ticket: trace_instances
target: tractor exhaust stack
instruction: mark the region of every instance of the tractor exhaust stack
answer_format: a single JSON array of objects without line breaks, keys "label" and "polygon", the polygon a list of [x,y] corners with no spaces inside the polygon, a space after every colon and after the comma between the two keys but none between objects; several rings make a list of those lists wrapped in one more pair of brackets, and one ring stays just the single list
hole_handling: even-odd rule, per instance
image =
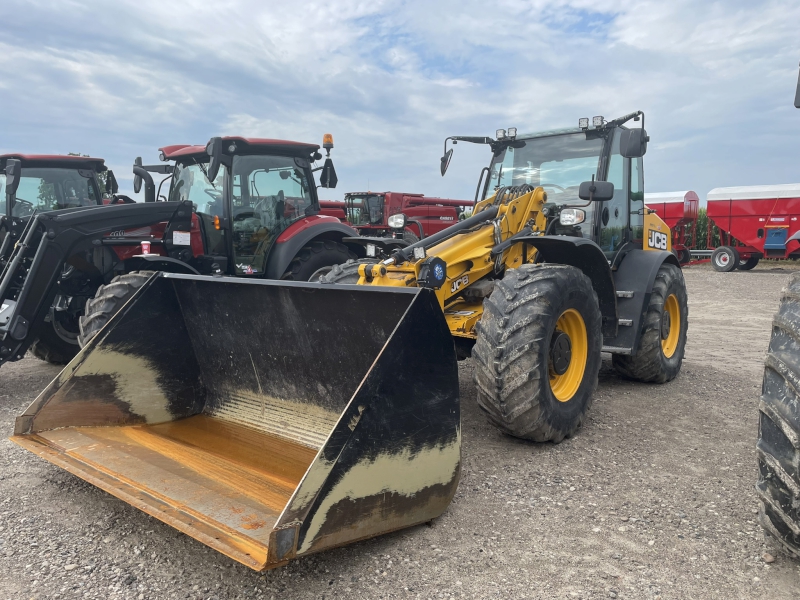
[{"label": "tractor exhaust stack", "polygon": [[460,470],[460,419],[457,372],[453,341],[433,291],[422,289],[375,288],[269,281],[237,280],[162,273],[152,277],[16,421],[14,442],[255,570],[274,568],[293,558],[428,521],[444,512],[456,491]]}]

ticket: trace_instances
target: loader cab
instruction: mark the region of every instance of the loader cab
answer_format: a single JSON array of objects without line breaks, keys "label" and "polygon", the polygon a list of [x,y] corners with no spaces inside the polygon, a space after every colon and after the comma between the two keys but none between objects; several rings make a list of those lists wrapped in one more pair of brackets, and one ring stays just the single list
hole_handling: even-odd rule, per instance
[{"label": "loader cab", "polygon": [[193,203],[200,222],[206,254],[230,257],[228,273],[242,276],[264,276],[271,247],[286,229],[301,219],[319,213],[319,203],[311,163],[320,158],[319,146],[288,141],[227,137],[212,139],[208,146],[182,146],[161,148],[164,159],[175,161],[168,199],[172,201],[188,200]]},{"label": "loader cab", "polygon": [[[520,136],[492,143],[493,155],[482,191],[482,199],[490,197],[498,188],[526,184],[536,187],[541,185],[547,194],[548,234],[582,237],[596,241],[610,261],[626,243],[641,248],[643,240],[644,196],[643,163],[641,156],[635,157],[626,156],[627,127],[604,123],[593,128],[585,127]],[[592,180],[614,183],[614,195],[609,200],[589,202],[579,197],[580,183]]]},{"label": "loader cab", "polygon": [[[94,206],[103,204],[102,188],[98,176],[108,172],[103,160],[89,157],[61,155],[37,155],[7,154],[0,156],[0,197],[4,200],[0,206],[0,214],[23,218],[31,216],[34,212],[38,213],[69,208]],[[16,192],[7,200],[5,168],[9,160],[18,160],[21,164],[20,177]],[[7,206],[10,199],[11,207]]]}]

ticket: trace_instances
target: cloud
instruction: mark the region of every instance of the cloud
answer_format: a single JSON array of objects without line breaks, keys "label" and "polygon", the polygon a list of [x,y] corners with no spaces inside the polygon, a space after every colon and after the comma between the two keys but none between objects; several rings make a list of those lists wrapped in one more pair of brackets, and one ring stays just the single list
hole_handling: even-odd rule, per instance
[{"label": "cloud", "polygon": [[0,31],[0,100],[4,109],[3,150],[54,152],[78,151],[106,157],[126,187],[130,185],[130,165],[136,155],[155,161],[157,147],[174,143],[201,143],[220,133],[318,141],[323,132],[334,132],[340,185],[331,198],[364,186],[472,198],[479,171],[490,159],[485,148],[460,145],[446,179],[437,174],[443,138],[452,134],[490,135],[497,127],[516,126],[523,132],[574,125],[579,117],[600,114],[611,117],[643,108],[652,142],[646,160],[647,190],[696,189],[701,195],[716,186],[788,182],[797,178],[796,141],[800,132],[800,114],[791,107],[797,68],[796,22],[800,22],[800,6],[792,2],[631,2],[604,0],[505,0],[488,5],[477,0],[296,2],[243,0],[158,2],[32,1],[8,0]]}]

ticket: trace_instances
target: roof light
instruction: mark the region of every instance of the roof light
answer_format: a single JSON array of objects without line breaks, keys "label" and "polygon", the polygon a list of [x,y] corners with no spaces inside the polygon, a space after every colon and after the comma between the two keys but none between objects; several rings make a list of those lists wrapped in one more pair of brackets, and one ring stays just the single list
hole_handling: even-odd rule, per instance
[{"label": "roof light", "polygon": [[589,125],[589,119],[587,118],[580,118],[579,121],[579,128],[584,129],[588,129]]},{"label": "roof light", "polygon": [[233,153],[236,152],[237,147],[235,143],[231,143],[228,147],[228,151],[229,153]]},{"label": "roof light", "polygon": [[592,123],[594,127],[598,128],[603,126],[604,124],[604,120],[603,116],[594,116],[592,120]]},{"label": "roof light", "polygon": [[514,128],[508,128],[507,133],[509,138],[513,139],[516,137],[517,133],[517,128],[513,127]]},{"label": "roof light", "polygon": [[167,160],[165,153],[162,151],[160,151],[159,154],[159,160],[163,162],[166,162]]},{"label": "roof light", "polygon": [[332,134],[326,132],[323,136],[323,148],[327,150],[329,150],[333,148],[334,147],[334,143]]},{"label": "roof light", "polygon": [[499,140],[504,139],[506,136],[506,130],[504,129],[500,129],[496,130],[496,139]]}]

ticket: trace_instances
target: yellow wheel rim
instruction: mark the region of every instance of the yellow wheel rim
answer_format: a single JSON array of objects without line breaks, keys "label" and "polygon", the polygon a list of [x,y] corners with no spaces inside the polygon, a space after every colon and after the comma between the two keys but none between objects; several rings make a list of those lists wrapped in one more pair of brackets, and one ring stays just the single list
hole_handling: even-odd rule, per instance
[{"label": "yellow wheel rim", "polygon": [[671,358],[677,350],[681,327],[681,320],[679,303],[675,294],[671,294],[666,299],[662,316],[661,331],[661,340],[662,352],[666,358]]},{"label": "yellow wheel rim", "polygon": [[[561,348],[559,356],[555,356],[552,341],[549,359],[550,387],[557,400],[561,402],[568,402],[576,393],[583,379],[588,355],[588,340],[586,327],[583,318],[576,309],[568,309],[558,318],[553,336],[553,341],[559,341]],[[561,334],[566,334],[568,338],[569,355],[567,359],[569,365],[564,368],[564,338]]]}]

